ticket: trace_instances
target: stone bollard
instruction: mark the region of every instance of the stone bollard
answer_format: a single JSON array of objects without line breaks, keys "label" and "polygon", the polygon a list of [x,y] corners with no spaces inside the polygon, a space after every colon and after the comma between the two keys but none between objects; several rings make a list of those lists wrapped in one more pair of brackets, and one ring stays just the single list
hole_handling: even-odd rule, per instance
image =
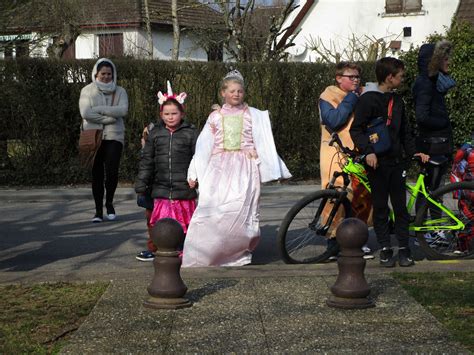
[{"label": "stone bollard", "polygon": [[370,293],[370,288],[364,276],[364,271],[366,264],[361,247],[368,241],[368,228],[366,224],[357,218],[349,218],[342,221],[336,232],[336,239],[341,249],[338,259],[338,266],[339,272],[338,277],[335,283],[331,288],[332,295],[327,301],[327,305],[331,307],[347,309],[358,309],[374,307],[375,303],[368,297]]},{"label": "stone bollard", "polygon": [[169,218],[165,218],[157,221],[152,230],[151,237],[157,248],[154,261],[154,276],[151,283],[147,289],[150,296],[143,304],[145,307],[157,309],[178,309],[192,306],[191,302],[183,297],[187,290],[187,288],[180,276],[181,259],[179,257],[178,247],[183,244],[185,236],[182,227],[176,220]]}]

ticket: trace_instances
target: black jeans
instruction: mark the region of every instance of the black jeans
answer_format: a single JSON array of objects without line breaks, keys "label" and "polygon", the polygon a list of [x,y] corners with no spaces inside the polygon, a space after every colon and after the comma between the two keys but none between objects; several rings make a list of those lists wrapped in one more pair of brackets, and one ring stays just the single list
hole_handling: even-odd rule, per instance
[{"label": "black jeans", "polygon": [[399,165],[386,165],[378,166],[375,170],[368,167],[368,177],[372,190],[373,212],[374,229],[379,244],[383,247],[391,247],[389,217],[389,208],[388,203],[389,197],[395,215],[394,230],[400,247],[408,247],[410,216],[406,208],[406,193],[404,168]]},{"label": "black jeans", "polygon": [[104,188],[105,186],[106,198],[106,206],[112,206],[115,192],[118,182],[118,176],[120,160],[123,148],[123,146],[121,142],[113,140],[103,140],[95,158],[92,170],[92,190],[97,214],[102,215],[103,209]]}]

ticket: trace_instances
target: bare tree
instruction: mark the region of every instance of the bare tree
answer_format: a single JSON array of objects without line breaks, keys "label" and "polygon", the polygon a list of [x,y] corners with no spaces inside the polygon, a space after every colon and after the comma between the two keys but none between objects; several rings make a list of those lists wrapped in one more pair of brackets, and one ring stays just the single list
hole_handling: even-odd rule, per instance
[{"label": "bare tree", "polygon": [[210,48],[222,46],[232,60],[239,62],[280,60],[286,56],[285,49],[293,45],[293,41],[297,34],[296,33],[289,37],[287,42],[281,46],[277,46],[278,39],[289,28],[283,28],[285,21],[293,10],[297,7],[295,4],[296,0],[284,0],[284,4],[279,4],[279,6],[255,6],[255,0],[249,0],[245,2],[242,0],[235,0],[234,4],[227,0],[222,0],[213,4],[220,10],[223,26],[200,31],[201,43],[204,47]]},{"label": "bare tree", "polygon": [[171,0],[171,12],[173,31],[173,41],[172,56],[172,60],[178,61],[179,57],[179,53],[180,41],[181,36],[179,23],[178,16],[178,0]]},{"label": "bare tree", "polygon": [[3,33],[18,33],[17,39],[14,35],[8,45],[17,43],[25,33],[35,32],[35,36],[29,40],[29,46],[33,49],[37,46],[43,45],[46,40],[53,38],[52,43],[49,43],[47,50],[48,56],[58,58],[62,57],[64,53],[74,42],[80,33],[81,9],[77,2],[73,0],[32,0],[26,1],[4,0],[0,8],[0,31]]},{"label": "bare tree", "polygon": [[288,37],[288,40],[283,45],[278,45],[277,41],[289,28],[282,28],[286,20],[292,11],[296,9],[295,0],[290,0],[281,10],[279,14],[271,18],[271,22],[265,42],[264,49],[261,56],[261,61],[267,61],[274,60],[279,61],[287,56],[285,50],[294,45],[294,38],[298,35],[299,31]]},{"label": "bare tree", "polygon": [[341,61],[375,61],[385,56],[389,49],[390,39],[396,38],[400,35],[387,35],[386,37],[378,38],[366,35],[359,37],[353,34],[343,43],[332,40],[325,42],[319,37],[315,38],[310,36],[309,40],[307,41],[306,46],[309,50],[313,51],[318,54],[318,60],[322,62],[331,63],[337,63]]},{"label": "bare tree", "polygon": [[249,11],[253,10],[255,4],[255,0],[248,0],[243,6],[240,0],[235,0],[235,5],[230,8],[230,2],[227,1],[217,2],[223,15],[223,18],[226,30],[226,39],[224,42],[224,46],[228,53],[238,62],[246,61],[244,47],[245,46],[243,36],[244,31],[248,18]]},{"label": "bare tree", "polygon": [[153,42],[151,26],[150,15],[149,4],[148,0],[144,0],[145,16],[145,25],[147,37],[147,48],[148,56],[151,60],[153,57],[153,47],[154,49]]}]

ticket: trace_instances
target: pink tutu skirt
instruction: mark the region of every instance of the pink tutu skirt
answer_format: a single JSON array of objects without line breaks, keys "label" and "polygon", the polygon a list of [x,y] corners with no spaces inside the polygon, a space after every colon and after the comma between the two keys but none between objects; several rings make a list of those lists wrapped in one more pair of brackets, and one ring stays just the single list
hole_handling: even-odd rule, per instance
[{"label": "pink tutu skirt", "polygon": [[152,226],[160,219],[165,218],[172,218],[178,221],[181,225],[185,233],[186,233],[193,214],[196,207],[196,200],[181,200],[159,199],[154,199],[154,206],[150,222]]}]

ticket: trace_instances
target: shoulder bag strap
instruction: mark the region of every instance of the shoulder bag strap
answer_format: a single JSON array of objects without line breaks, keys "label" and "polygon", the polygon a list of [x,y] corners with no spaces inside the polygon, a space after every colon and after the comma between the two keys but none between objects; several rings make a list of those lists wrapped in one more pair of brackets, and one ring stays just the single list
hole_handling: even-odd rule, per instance
[{"label": "shoulder bag strap", "polygon": [[392,96],[389,101],[388,106],[387,119],[386,124],[388,127],[391,123],[392,119],[394,99],[393,96]]}]

